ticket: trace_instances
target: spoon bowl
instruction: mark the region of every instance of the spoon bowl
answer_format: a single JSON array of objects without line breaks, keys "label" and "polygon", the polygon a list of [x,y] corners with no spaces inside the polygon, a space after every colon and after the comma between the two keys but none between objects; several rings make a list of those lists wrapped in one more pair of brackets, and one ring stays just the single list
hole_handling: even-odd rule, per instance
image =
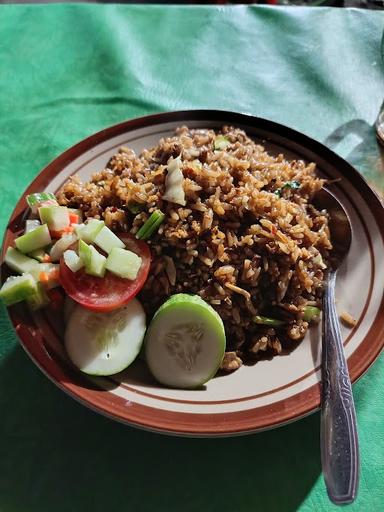
[{"label": "spoon bowl", "polygon": [[341,204],[331,192],[323,188],[316,195],[313,202],[316,207],[320,210],[326,210],[329,218],[328,224],[330,232],[330,237],[332,245],[332,249],[329,260],[331,269],[335,271],[340,265],[347,254],[351,245],[352,235],[351,223],[347,214]]}]

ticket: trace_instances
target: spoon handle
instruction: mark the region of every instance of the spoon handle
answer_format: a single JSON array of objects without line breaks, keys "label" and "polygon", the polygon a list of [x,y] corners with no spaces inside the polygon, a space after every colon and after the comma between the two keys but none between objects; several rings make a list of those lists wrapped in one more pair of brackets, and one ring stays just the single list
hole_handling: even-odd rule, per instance
[{"label": "spoon handle", "polygon": [[321,455],[323,472],[328,494],[332,502],[340,504],[353,502],[356,496],[359,478],[359,452],[355,409],[351,385],[340,332],[340,327],[335,305],[335,292],[336,272],[330,271],[323,301],[323,310],[322,377],[321,435]]}]

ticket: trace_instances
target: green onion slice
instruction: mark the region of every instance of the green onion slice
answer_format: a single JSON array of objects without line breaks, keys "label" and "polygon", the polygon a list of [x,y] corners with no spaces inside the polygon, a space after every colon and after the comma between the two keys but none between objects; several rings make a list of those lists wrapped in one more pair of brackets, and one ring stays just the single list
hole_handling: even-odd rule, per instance
[{"label": "green onion slice", "polygon": [[284,325],[285,323],[284,321],[268,317],[263,316],[259,316],[257,315],[252,318],[253,321],[258,324],[272,326],[272,327],[276,327]]},{"label": "green onion slice", "polygon": [[320,315],[321,311],[318,307],[310,306],[306,306],[304,310],[303,320],[309,322],[313,320]]},{"label": "green onion slice", "polygon": [[146,240],[155,233],[165,218],[165,215],[159,210],[155,210],[137,232],[136,237],[138,239]]}]

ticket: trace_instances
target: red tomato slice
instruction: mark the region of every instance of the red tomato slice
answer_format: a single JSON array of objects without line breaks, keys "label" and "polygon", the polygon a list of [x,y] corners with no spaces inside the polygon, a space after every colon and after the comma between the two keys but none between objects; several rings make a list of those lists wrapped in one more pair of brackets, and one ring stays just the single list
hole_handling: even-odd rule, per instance
[{"label": "red tomato slice", "polygon": [[143,286],[147,278],[150,267],[151,255],[149,247],[145,242],[135,239],[132,235],[124,233],[119,233],[118,236],[126,245],[128,250],[134,252],[142,258],[142,263],[137,276],[135,280],[130,280],[116,276],[107,270],[103,278],[87,275],[83,269],[73,273],[67,266],[62,257],[60,263],[60,281],[66,293],[74,300],[90,310],[105,312],[113,310],[129,302],[140,290]]}]

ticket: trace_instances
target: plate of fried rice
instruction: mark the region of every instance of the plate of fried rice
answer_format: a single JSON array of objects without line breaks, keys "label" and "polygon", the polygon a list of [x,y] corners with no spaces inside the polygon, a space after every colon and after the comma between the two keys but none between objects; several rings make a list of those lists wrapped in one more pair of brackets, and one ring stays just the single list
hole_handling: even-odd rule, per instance
[{"label": "plate of fried rice", "polygon": [[[376,359],[384,344],[383,264],[384,233],[382,204],[365,180],[351,165],[321,144],[289,128],[267,120],[233,112],[194,110],[157,114],[124,122],[92,135],[66,151],[40,172],[17,204],[6,231],[2,258],[31,212],[25,205],[25,197],[35,192],[53,192],[59,205],[81,212],[85,219],[100,219],[111,231],[135,237],[156,212],[162,212],[162,221],[145,241],[151,254],[149,273],[137,296],[149,324],[161,306],[173,295],[182,294],[198,296],[220,316],[225,333],[225,345],[218,372],[203,385],[191,390],[162,385],[150,374],[143,351],[125,371],[107,376],[88,375],[77,370],[68,358],[63,342],[65,326],[64,308],[31,311],[19,303],[8,310],[23,347],[42,371],[64,391],[88,407],[111,418],[133,426],[170,434],[196,436],[226,436],[254,432],[279,426],[300,418],[316,410],[320,405],[321,320],[322,298],[332,245],[327,211],[314,203],[315,195],[324,187],[337,197],[350,218],[353,234],[351,248],[338,273],[336,292],[343,339],[352,382],[356,381]],[[171,188],[169,178],[171,169],[176,169]],[[176,350],[183,350],[178,339]]]}]

